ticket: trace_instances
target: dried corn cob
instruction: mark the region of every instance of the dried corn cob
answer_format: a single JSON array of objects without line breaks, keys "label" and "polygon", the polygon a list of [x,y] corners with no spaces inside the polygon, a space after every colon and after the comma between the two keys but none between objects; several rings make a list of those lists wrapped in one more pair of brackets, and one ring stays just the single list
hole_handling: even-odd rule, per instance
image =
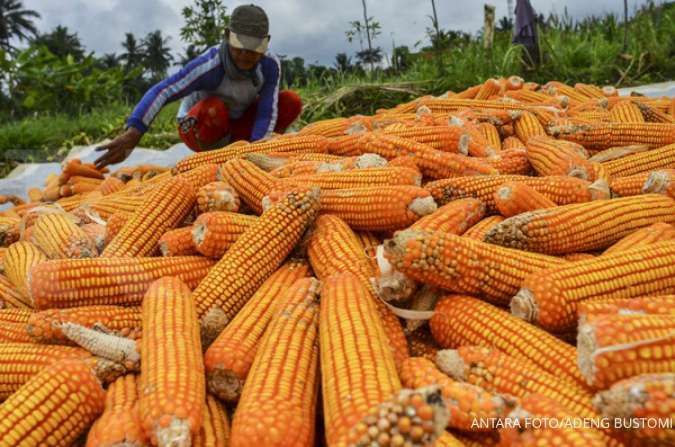
[{"label": "dried corn cob", "polygon": [[207,394],[206,399],[206,404],[204,408],[204,417],[202,426],[199,433],[195,437],[192,444],[195,447],[228,446],[230,437],[230,424],[228,415],[226,409],[213,397]]},{"label": "dried corn cob", "polygon": [[129,219],[132,213],[120,212],[117,213],[113,214],[107,219],[106,224],[106,232],[104,244],[107,245],[118,234],[121,229]]},{"label": "dried corn cob", "polygon": [[94,243],[81,228],[76,225],[73,218],[66,214],[57,214],[53,213],[40,216],[33,227],[32,238],[33,243],[41,249],[48,257],[53,259],[64,258],[87,258],[97,256],[98,252]]},{"label": "dried corn cob", "polygon": [[496,225],[504,220],[504,217],[500,215],[493,216],[489,216],[484,218],[468,229],[461,236],[478,241],[482,241],[486,233],[492,228]]},{"label": "dried corn cob", "polygon": [[624,197],[638,195],[642,193],[642,187],[649,177],[652,171],[621,177],[614,177],[610,183],[610,188],[614,196]]},{"label": "dried corn cob", "polygon": [[541,176],[547,176],[566,175],[591,181],[595,180],[594,171],[590,162],[580,155],[586,152],[581,146],[563,141],[555,140],[547,136],[537,136],[528,140],[527,145],[527,152],[530,163],[536,172]]},{"label": "dried corn cob", "polygon": [[234,188],[241,200],[258,214],[262,214],[262,199],[277,185],[278,179],[272,176],[256,166],[252,163],[245,160],[231,160],[222,166],[221,173],[224,180]]},{"label": "dried corn cob", "polygon": [[502,145],[503,150],[516,149],[526,149],[526,146],[524,142],[517,137],[511,136],[512,137],[508,137],[503,140]]},{"label": "dried corn cob", "polygon": [[0,439],[3,446],[36,446],[41,445],[70,446],[90,425],[104,409],[105,392],[89,364],[76,360],[48,367],[38,373],[0,405]]},{"label": "dried corn cob", "polygon": [[124,188],[125,183],[121,180],[113,176],[106,178],[103,182],[99,184],[98,189],[104,196],[117,192]]},{"label": "dried corn cob", "polygon": [[67,343],[68,339],[62,333],[60,327],[62,323],[67,322],[78,324],[88,328],[99,327],[124,337],[139,338],[141,329],[141,316],[139,307],[126,307],[101,305],[76,307],[67,309],[50,309],[38,312],[32,313],[26,322],[26,329],[30,336],[40,343]]},{"label": "dried corn cob", "polygon": [[664,194],[675,200],[675,169],[664,169],[662,170],[652,171],[643,185],[641,192],[644,193],[655,193]]},{"label": "dried corn cob", "polygon": [[[187,183],[191,185],[195,192],[205,186],[218,180],[220,167],[216,164],[211,163],[190,170],[186,172],[182,172],[176,176],[176,177],[186,181]],[[169,180],[162,180],[161,183],[164,183]]]},{"label": "dried corn cob", "polygon": [[322,190],[345,189],[369,187],[384,187],[394,185],[412,185],[419,186],[421,183],[421,176],[418,171],[403,167],[385,167],[381,168],[372,168],[355,170],[351,170],[340,172],[326,172],[310,175],[299,175],[286,179],[280,180],[278,184],[282,187],[298,184],[309,186],[317,186]]},{"label": "dried corn cob", "polygon": [[570,100],[579,103],[583,103],[589,100],[590,98],[584,91],[583,89],[576,89],[568,85],[558,81],[550,81],[542,86],[542,90],[549,94],[553,95],[560,94],[567,96]]},{"label": "dried corn cob", "polygon": [[23,241],[12,244],[8,249],[3,260],[5,269],[5,273],[10,282],[14,285],[15,289],[24,297],[23,301],[27,306],[32,307],[34,302],[30,299],[30,291],[29,274],[34,267],[48,260],[47,256],[36,246],[29,242]]},{"label": "dried corn cob", "polygon": [[622,146],[610,148],[603,151],[597,152],[589,158],[589,161],[592,161],[604,163],[624,157],[631,154],[640,153],[650,150],[649,146],[645,145],[631,145],[629,146]]},{"label": "dried corn cob", "polygon": [[496,307],[471,297],[454,295],[441,300],[437,305],[430,323],[431,332],[438,343],[445,348],[456,348],[468,345],[475,345],[493,347],[516,358],[527,361],[568,383],[587,388],[586,383],[576,365],[576,349],[543,330],[521,320]]},{"label": "dried corn cob", "polygon": [[138,377],[132,374],[128,374],[120,377],[110,385],[106,392],[105,403],[105,408],[102,415],[92,426],[87,436],[87,447],[112,447],[116,446],[139,447],[147,445],[148,439],[142,428],[138,412]]},{"label": "dried corn cob", "polygon": [[660,222],[644,227],[629,234],[615,243],[604,251],[603,255],[616,253],[651,244],[675,239],[675,226],[665,223]]},{"label": "dried corn cob", "polygon": [[359,156],[363,151],[360,143],[361,137],[360,133],[353,134],[330,138],[328,140],[326,147],[328,153],[333,156]]},{"label": "dried corn cob", "polygon": [[486,158],[487,163],[503,175],[528,175],[532,169],[525,147],[518,149],[506,149],[499,152],[499,154]]},{"label": "dried corn cob", "polygon": [[573,88],[578,91],[582,94],[590,98],[594,98],[601,99],[605,97],[602,89],[592,84],[576,83]]},{"label": "dried corn cob", "polygon": [[240,204],[239,197],[232,187],[225,182],[218,181],[210,183],[200,188],[197,192],[197,209],[198,213],[202,213],[218,211],[238,212]]},{"label": "dried corn cob", "polygon": [[[432,312],[436,303],[441,295],[441,291],[433,286],[423,285],[420,289],[416,291],[407,304],[408,309],[415,312]],[[427,319],[415,319],[410,317],[406,319],[406,326],[405,330],[408,335],[420,327],[427,323]]]},{"label": "dried corn cob", "polygon": [[318,211],[318,195],[317,190],[290,192],[277,204],[271,207],[234,242],[230,248],[199,285],[194,294],[198,314],[203,324],[208,320],[217,319],[212,329],[204,327],[205,346],[209,345],[223,328],[237,313],[263,282],[275,271],[297,243],[307,227],[314,219]]},{"label": "dried corn cob", "polygon": [[[560,332],[573,329],[577,319],[577,305],[582,301],[593,298],[627,298],[638,296],[675,293],[675,277],[672,273],[672,266],[675,259],[675,241],[671,241],[598,257],[592,260],[576,262],[533,273],[524,279],[521,289],[511,302],[512,313],[551,331]],[[645,266],[649,266],[649,274],[645,273]]]},{"label": "dried corn cob", "polygon": [[163,277],[152,284],[144,296],[142,308],[144,330],[140,352],[143,366],[140,377],[139,414],[144,431],[152,441],[160,446],[191,445],[191,438],[198,433],[202,423],[205,400],[205,385],[204,370],[196,309],[188,287],[176,277]]},{"label": "dried corn cob", "polygon": [[675,144],[629,155],[618,159],[603,163],[607,171],[611,177],[622,177],[652,171],[658,169],[671,169],[675,168]]},{"label": "dried corn cob", "polygon": [[159,250],[163,256],[181,256],[198,254],[193,242],[193,226],[189,226],[166,231],[161,237],[158,242]]},{"label": "dried corn cob", "polygon": [[[244,387],[232,424],[231,447],[247,446],[251,443],[269,446],[313,446],[315,431],[314,423],[318,389],[318,320],[319,316],[318,295],[319,282],[313,278],[304,278],[296,281],[285,293],[285,302],[277,307],[262,340]],[[260,414],[275,415],[266,421],[259,419]]]},{"label": "dried corn cob", "polygon": [[515,401],[507,397],[488,392],[476,386],[464,383],[457,382],[451,379],[437,368],[432,361],[419,357],[411,357],[404,362],[400,373],[403,386],[411,388],[433,385],[439,386],[443,397],[450,413],[447,425],[448,427],[470,431],[479,431],[475,424],[476,420],[486,419],[499,420],[504,418],[515,405]]},{"label": "dried corn cob", "polygon": [[645,122],[664,123],[674,123],[675,121],[673,116],[663,112],[657,108],[644,103],[637,102],[633,103],[638,107]]},{"label": "dried corn cob", "polygon": [[398,141],[402,138],[405,140],[412,141],[443,152],[449,152],[463,154],[481,155],[484,156],[496,153],[496,148],[490,147],[489,143],[477,129],[472,133],[460,126],[452,124],[441,126],[421,126],[417,125],[411,126],[392,125],[387,127],[381,131],[368,134],[377,139],[388,137],[397,137],[392,141]]},{"label": "dried corn cob", "polygon": [[368,258],[371,265],[374,270],[378,269],[377,262],[375,255],[378,246],[382,244],[382,240],[372,232],[364,231],[360,231],[355,233],[361,244],[365,253]]},{"label": "dried corn cob", "polygon": [[214,258],[221,258],[229,248],[239,237],[246,230],[258,219],[254,216],[250,216],[241,214],[225,212],[211,212],[200,215],[193,224],[192,237],[195,248],[202,255]]},{"label": "dried corn cob", "polygon": [[485,216],[485,206],[480,200],[473,198],[466,198],[453,201],[439,208],[434,212],[421,218],[410,226],[411,229],[416,229],[430,231],[438,231],[460,235],[477,223]]},{"label": "dried corn cob", "polygon": [[327,137],[343,135],[352,122],[349,118],[334,118],[332,119],[327,119],[314,122],[302,128],[298,133],[301,135],[319,135]]},{"label": "dried corn cob", "polygon": [[147,198],[128,220],[100,255],[105,258],[117,257],[146,256],[152,253],[156,248],[158,240],[165,231],[174,227],[183,220],[192,208],[196,199],[192,185],[179,178],[171,178],[150,192]]},{"label": "dried corn cob", "polygon": [[15,242],[19,240],[20,232],[20,227],[21,219],[16,217],[0,216],[0,245],[4,247],[8,246]]},{"label": "dried corn cob", "polygon": [[234,318],[218,336],[205,353],[204,360],[209,390],[220,398],[227,401],[234,401],[238,399],[261,340],[271,318],[279,305],[283,304],[282,298],[285,290],[297,280],[309,275],[309,268],[306,263],[299,261],[289,261],[269,277]]},{"label": "dried corn cob", "polygon": [[5,275],[0,274],[0,308],[21,309],[29,309],[32,307],[26,297],[19,292],[19,291]]},{"label": "dried corn cob", "polygon": [[362,298],[369,293],[360,280],[351,273],[343,273],[329,277],[323,281],[319,329],[323,402],[327,444],[332,445],[345,438],[351,428],[367,414],[372,407],[390,397],[401,388],[393,357],[389,349],[385,332],[372,301]]},{"label": "dried corn cob", "polygon": [[538,209],[552,208],[557,205],[545,196],[526,184],[515,182],[506,182],[495,191],[494,200],[498,211],[505,217],[510,217],[521,213]]},{"label": "dried corn cob", "polygon": [[405,230],[395,234],[394,238],[384,242],[385,255],[395,269],[416,280],[455,292],[475,294],[494,303],[505,305],[518,290],[524,278],[533,272],[567,263],[557,258],[515,250],[506,249],[487,244],[464,237],[438,232],[430,232],[418,230]]},{"label": "dried corn cob", "polygon": [[100,215],[102,219],[107,219],[112,215],[116,213],[127,213],[131,214],[135,212],[144,201],[145,197],[121,191],[120,192],[109,195],[97,200],[90,202],[83,206],[90,209]]},{"label": "dried corn cob", "polygon": [[99,258],[71,260],[57,260],[45,262],[33,268],[30,277],[31,296],[37,309],[66,308],[93,305],[112,305],[137,306],[141,303],[143,295],[154,280],[166,275],[176,276],[187,283],[190,288],[195,288],[204,277],[215,262],[209,259],[195,256],[193,257],[137,258]]},{"label": "dried corn cob", "polygon": [[580,324],[577,340],[578,360],[579,369],[590,386],[599,389],[605,389],[615,382],[639,374],[672,372],[673,350],[675,346],[675,316],[666,314],[656,315],[613,315],[609,314],[596,317]]},{"label": "dried corn cob", "polygon": [[32,310],[23,308],[2,308],[0,311],[0,323],[26,323],[30,317],[33,312]]},{"label": "dried corn cob", "polygon": [[640,109],[637,104],[629,100],[626,100],[615,103],[610,110],[610,114],[612,121],[620,123],[644,123],[645,120]]},{"label": "dried corn cob", "polygon": [[595,259],[596,255],[589,253],[570,253],[562,256],[563,259],[574,262],[584,260]]},{"label": "dried corn cob", "polygon": [[14,342],[21,343],[33,343],[33,340],[27,332],[25,323],[1,322],[0,325],[0,343]]},{"label": "dried corn cob", "polygon": [[501,89],[501,86],[499,81],[495,79],[488,79],[481,85],[474,98],[478,100],[485,100],[499,93]]},{"label": "dried corn cob", "polygon": [[437,352],[441,348],[434,340],[428,327],[426,325],[417,329],[406,337],[410,346],[410,351],[411,357],[422,357],[435,362]]},{"label": "dried corn cob", "polygon": [[675,124],[665,123],[614,123],[584,124],[565,126],[550,126],[548,132],[554,137],[578,143],[590,150],[601,150],[616,146],[623,146],[635,144],[646,144],[655,148],[675,143]]},{"label": "dried corn cob", "polygon": [[663,314],[670,315],[675,314],[675,295],[658,295],[633,298],[602,298],[586,300],[578,304],[578,313],[582,322],[589,321],[596,317],[605,315],[644,314],[652,314],[656,315]]},{"label": "dried corn cob", "polygon": [[649,194],[609,200],[599,200],[587,203],[574,204],[527,212],[507,219],[490,230],[486,236],[484,241],[503,246],[550,254],[561,254],[605,248],[633,231],[658,222],[675,223],[675,200],[655,194]]},{"label": "dried corn cob", "polygon": [[514,128],[516,135],[522,142],[527,143],[531,137],[540,136],[546,136],[546,131],[534,114],[530,112],[524,111],[516,121],[515,119]]},{"label": "dried corn cob", "polygon": [[102,251],[104,249],[105,245],[106,225],[98,223],[93,222],[85,224],[80,227],[93,243],[93,244],[96,249],[97,253]]},{"label": "dried corn cob", "polygon": [[498,150],[498,151],[502,149],[501,139],[498,131],[496,127],[492,124],[488,122],[483,122],[478,124],[478,128],[479,130],[490,146]]}]

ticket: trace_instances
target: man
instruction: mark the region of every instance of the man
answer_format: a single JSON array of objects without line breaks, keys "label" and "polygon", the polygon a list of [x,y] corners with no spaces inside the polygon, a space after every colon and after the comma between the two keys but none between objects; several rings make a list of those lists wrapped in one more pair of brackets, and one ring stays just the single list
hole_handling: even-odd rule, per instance
[{"label": "man", "polygon": [[292,91],[279,91],[281,66],[276,56],[266,53],[270,39],[268,17],[261,7],[253,5],[241,5],[233,11],[223,42],[191,61],[177,73],[153,86],[142,98],[127,121],[127,128],[124,132],[109,143],[95,150],[106,152],[94,162],[99,168],[122,161],[128,157],[163,106],[169,102],[183,98],[177,117],[179,136],[193,152],[215,149],[237,140],[257,141],[268,137],[273,133],[283,133],[300,114],[302,107],[300,97]]}]

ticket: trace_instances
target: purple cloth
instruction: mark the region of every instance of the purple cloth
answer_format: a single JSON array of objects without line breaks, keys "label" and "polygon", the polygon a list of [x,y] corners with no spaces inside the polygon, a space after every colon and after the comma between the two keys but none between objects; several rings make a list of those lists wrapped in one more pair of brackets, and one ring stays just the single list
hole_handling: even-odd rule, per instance
[{"label": "purple cloth", "polygon": [[513,37],[512,42],[515,44],[521,44],[527,49],[533,59],[538,59],[538,49],[536,23],[536,14],[529,0],[517,0],[515,11],[516,16],[513,31]]}]

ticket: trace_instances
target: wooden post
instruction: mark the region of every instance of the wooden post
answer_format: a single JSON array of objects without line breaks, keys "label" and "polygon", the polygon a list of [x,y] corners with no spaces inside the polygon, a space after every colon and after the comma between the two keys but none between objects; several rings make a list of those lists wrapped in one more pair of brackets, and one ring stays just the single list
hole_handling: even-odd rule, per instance
[{"label": "wooden post", "polygon": [[495,16],[495,6],[486,4],[484,6],[484,24],[483,45],[485,49],[492,49],[494,38]]}]

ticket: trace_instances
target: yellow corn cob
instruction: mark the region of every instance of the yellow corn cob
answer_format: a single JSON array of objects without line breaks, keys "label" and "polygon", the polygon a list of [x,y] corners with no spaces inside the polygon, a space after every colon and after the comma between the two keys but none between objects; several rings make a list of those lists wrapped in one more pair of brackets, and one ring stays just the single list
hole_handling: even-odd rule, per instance
[{"label": "yellow corn cob", "polygon": [[264,333],[272,316],[280,304],[285,290],[298,280],[309,275],[309,267],[305,262],[295,261],[289,261],[283,265],[265,281],[262,285],[234,318],[218,336],[205,353],[204,360],[209,390],[220,398],[227,401],[234,401],[238,399]]},{"label": "yellow corn cob", "polygon": [[132,374],[128,374],[120,377],[110,385],[106,392],[105,403],[105,408],[102,415],[92,426],[87,437],[87,447],[111,447],[115,446],[140,447],[148,445],[148,439],[142,428],[138,412],[138,377]]},{"label": "yellow corn cob", "polygon": [[503,246],[550,254],[561,254],[605,248],[633,231],[658,222],[675,223],[675,200],[655,194],[649,194],[609,200],[599,200],[587,203],[574,204],[527,212],[507,219],[490,230],[486,236],[484,241]]},{"label": "yellow corn cob", "polygon": [[530,111],[534,113],[541,111],[555,114],[561,111],[557,108],[549,105],[544,106],[522,103],[492,100],[460,99],[462,98],[432,99],[426,99],[422,98],[418,103],[418,107],[425,106],[433,113],[445,113],[466,108],[477,109],[489,109],[499,111]]},{"label": "yellow corn cob", "polygon": [[140,304],[147,289],[154,280],[166,275],[176,276],[187,283],[190,288],[195,288],[205,276],[215,261],[206,258],[193,256],[189,257],[143,258],[99,258],[72,260],[57,260],[45,262],[33,268],[30,277],[31,296],[37,309],[66,308],[93,305],[113,305],[136,306]]},{"label": "yellow corn cob", "polygon": [[1,322],[0,325],[0,343],[12,342],[23,343],[33,343],[33,340],[27,332],[25,323]]},{"label": "yellow corn cob", "polygon": [[538,209],[552,208],[557,205],[545,196],[526,184],[515,182],[507,182],[498,188],[495,193],[494,200],[497,208],[504,217],[510,217],[521,213]]},{"label": "yellow corn cob", "polygon": [[504,139],[502,143],[502,150],[517,149],[526,149],[526,146],[524,142],[517,137],[513,136]]},{"label": "yellow corn cob", "polygon": [[202,152],[191,155],[178,162],[175,169],[179,172],[185,172],[205,164],[222,164],[232,159],[239,158],[246,154],[258,152],[258,153],[281,152],[294,153],[317,152],[326,152],[327,139],[317,135],[287,135],[262,142],[239,144],[235,143],[220,149]]},{"label": "yellow corn cob", "polygon": [[[583,425],[579,426],[571,426],[581,421],[574,421],[576,414],[569,411],[556,401],[539,394],[533,393],[520,400],[519,405],[508,417],[518,422],[518,424],[511,424],[499,430],[500,438],[500,445],[517,447],[534,446],[547,446],[551,445],[564,446],[577,446],[600,447],[608,445],[603,438],[603,433],[594,428]],[[531,422],[534,420],[541,421],[545,420],[549,421],[548,425],[542,424],[541,428]]]},{"label": "yellow corn cob", "polygon": [[617,177],[622,177],[652,171],[658,169],[671,169],[675,168],[675,144],[629,155],[618,159],[603,163],[607,171],[612,178]]},{"label": "yellow corn cob", "polygon": [[319,316],[318,295],[319,282],[313,278],[298,279],[284,294],[285,302],[276,308],[264,335],[242,392],[233,421],[230,445],[234,447],[255,444],[270,446],[313,446],[315,430],[314,424],[318,387],[318,320]]},{"label": "yellow corn cob", "polygon": [[589,158],[589,161],[604,163],[622,158],[628,155],[645,152],[650,150],[649,146],[645,145],[631,145],[627,146],[620,146],[607,149],[602,151],[596,152]]},{"label": "yellow corn cob", "polygon": [[536,136],[527,141],[527,152],[530,163],[537,173],[541,176],[567,175],[591,181],[595,180],[594,172],[590,162],[585,159],[582,155],[586,153],[582,146],[564,141],[555,140],[546,136]]},{"label": "yellow corn cob", "polygon": [[95,212],[104,219],[108,219],[112,215],[118,213],[127,213],[131,214],[135,212],[144,201],[144,197],[139,195],[133,195],[120,190],[120,192],[106,196],[98,200],[90,202],[83,206]]},{"label": "yellow corn cob", "polygon": [[229,248],[239,237],[246,230],[258,219],[254,216],[250,216],[241,214],[225,212],[211,212],[200,215],[193,224],[192,237],[195,248],[202,255],[214,258],[221,258]]},{"label": "yellow corn cob", "polygon": [[105,196],[116,192],[124,188],[125,184],[122,180],[112,176],[107,178],[98,186],[98,190]]},{"label": "yellow corn cob", "polygon": [[616,383],[609,389],[597,394],[594,401],[596,406],[605,418],[612,420],[620,419],[624,421],[634,420],[639,421],[645,421],[639,426],[624,430],[643,445],[670,445],[675,443],[675,434],[671,428],[674,415],[675,401],[675,374],[670,373],[662,374],[642,374]]},{"label": "yellow corn cob", "polygon": [[172,178],[163,183],[149,193],[148,197],[123,226],[119,232],[107,246],[100,256],[107,258],[116,257],[138,257],[150,255],[156,248],[158,240],[165,231],[174,227],[182,221],[192,208],[196,200],[194,191],[191,184],[181,178]]},{"label": "yellow corn cob", "polygon": [[559,205],[582,202],[587,202],[593,199],[591,184],[583,180],[565,176],[533,177],[510,175],[500,175],[496,176],[482,176],[450,178],[431,182],[425,185],[439,205],[443,205],[453,200],[468,197],[473,197],[482,201],[486,206],[486,212],[491,213],[496,212],[496,205],[494,201],[494,194],[498,187],[507,182],[515,182],[524,183],[541,193]]},{"label": "yellow corn cob", "polygon": [[385,137],[398,137],[395,141],[399,141],[401,138],[412,141],[443,152],[449,152],[463,154],[471,153],[473,155],[489,155],[496,152],[496,148],[490,147],[489,143],[483,136],[477,128],[473,133],[461,126],[452,124],[441,126],[421,126],[417,125],[409,126],[393,125],[387,127],[380,132],[374,132],[369,134],[378,139]]},{"label": "yellow corn cob", "polygon": [[303,127],[298,133],[301,135],[319,135],[327,137],[343,135],[347,129],[351,124],[351,120],[348,118],[335,118],[331,119],[327,119],[313,122],[308,125]]},{"label": "yellow corn cob", "polygon": [[272,176],[247,160],[232,160],[223,165],[220,171],[224,180],[234,188],[241,200],[258,214],[262,214],[262,200],[278,183],[278,179]]},{"label": "yellow corn cob", "polygon": [[580,103],[583,103],[589,100],[590,98],[584,91],[576,89],[568,85],[558,81],[550,81],[543,86],[542,85],[542,90],[547,92],[549,94],[561,94],[566,96],[572,101]]},{"label": "yellow corn cob", "polygon": [[[577,305],[582,301],[593,298],[629,298],[637,296],[675,293],[675,277],[672,273],[672,266],[675,259],[675,241],[670,241],[608,255],[603,255],[591,260],[574,262],[534,273],[525,278],[521,289],[511,302],[511,312],[550,331],[561,332],[573,329],[577,319]],[[649,265],[649,272],[645,272],[645,267]]]},{"label": "yellow corn cob", "polygon": [[597,257],[593,254],[587,253],[570,253],[562,256],[563,259],[574,262],[575,261],[594,259]]},{"label": "yellow corn cob", "polygon": [[[216,164],[210,163],[190,170],[186,172],[182,172],[176,176],[191,185],[195,192],[205,186],[218,180],[219,172],[220,167]],[[161,182],[165,184],[167,180]]]},{"label": "yellow corn cob", "polygon": [[23,308],[0,308],[0,323],[26,323],[30,317],[33,312],[32,310]]},{"label": "yellow corn cob", "polygon": [[613,105],[611,109],[610,114],[612,121],[620,123],[644,123],[645,120],[640,109],[637,104],[629,100],[621,101]]},{"label": "yellow corn cob", "polygon": [[378,236],[371,232],[364,231],[360,231],[355,233],[373,269],[375,270],[378,268],[377,263],[375,256],[376,250],[379,245],[381,245],[382,241]]},{"label": "yellow corn cob", "polygon": [[386,335],[373,302],[362,298],[369,293],[360,280],[351,273],[342,273],[329,277],[323,281],[319,329],[322,383],[323,411],[328,445],[332,445],[345,437],[353,426],[367,414],[372,407],[390,397],[401,388],[392,353],[388,348]]},{"label": "yellow corn cob", "polygon": [[675,226],[665,223],[660,222],[644,227],[629,234],[615,243],[604,251],[602,255],[612,254],[664,241],[675,240]]},{"label": "yellow corn cob", "polygon": [[620,177],[613,178],[610,184],[610,189],[615,196],[624,197],[638,195],[642,193],[642,188],[652,172],[644,172],[636,174]]},{"label": "yellow corn cob", "polygon": [[643,185],[641,192],[644,193],[656,193],[663,194],[671,198],[675,199],[675,169],[661,169],[663,170],[652,171]]},{"label": "yellow corn cob", "polygon": [[48,257],[53,259],[64,258],[82,258],[95,257],[98,253],[94,243],[81,228],[76,225],[73,218],[65,214],[45,214],[38,218],[33,228],[32,236],[32,240]]},{"label": "yellow corn cob", "polygon": [[493,216],[489,216],[484,218],[468,229],[461,236],[478,241],[482,241],[486,233],[492,228],[496,225],[504,220],[504,217],[500,215]]},{"label": "yellow corn cob", "polygon": [[416,230],[406,230],[395,233],[394,238],[384,242],[385,255],[395,269],[415,280],[460,293],[476,294],[489,301],[502,305],[506,305],[519,288],[524,278],[533,272],[568,263],[562,259],[521,251],[503,248],[447,233]]},{"label": "yellow corn cob", "polygon": [[78,207],[87,199],[92,196],[91,194],[85,195],[81,194],[77,194],[69,197],[65,197],[58,200],[55,203],[62,207],[64,211],[68,212],[72,211]]},{"label": "yellow corn cob", "polygon": [[238,212],[240,203],[239,197],[232,187],[226,183],[218,181],[210,183],[200,188],[197,192],[197,210],[200,214],[206,212],[221,211]]},{"label": "yellow corn cob", "polygon": [[20,293],[16,287],[9,280],[5,275],[0,274],[0,308],[23,309],[29,309],[32,307],[26,297]]},{"label": "yellow corn cob", "polygon": [[574,85],[574,89],[578,91],[582,94],[590,98],[594,98],[601,99],[606,97],[601,88],[591,84],[577,83]]},{"label": "yellow corn cob", "polygon": [[546,131],[537,118],[533,113],[525,111],[520,116],[514,123],[514,130],[517,137],[526,144],[531,137],[540,136],[546,136]]},{"label": "yellow corn cob", "polygon": [[553,96],[542,92],[523,89],[519,90],[507,91],[504,96],[508,98],[512,98],[518,101],[538,105],[550,105],[558,107],[567,107],[569,101],[567,97],[563,95]]},{"label": "yellow corn cob", "polygon": [[643,314],[652,314],[657,315],[662,314],[671,315],[675,314],[675,295],[660,295],[631,298],[599,298],[586,300],[578,304],[578,313],[582,322],[590,321],[594,318],[606,315]]},{"label": "yellow corn cob", "polygon": [[308,256],[313,270],[321,281],[325,282],[329,276],[345,272],[349,272],[357,276],[362,286],[368,289],[371,298],[379,315],[379,319],[384,327],[390,350],[393,354],[396,365],[400,366],[403,360],[408,357],[408,348],[404,333],[399,320],[386,305],[377,298],[369,280],[375,276],[375,271],[371,263],[353,231],[342,219],[333,215],[323,215],[318,217],[308,242],[307,247]]},{"label": "yellow corn cob", "polygon": [[502,149],[501,139],[498,131],[496,127],[492,124],[488,122],[483,122],[478,124],[478,128],[483,136],[489,142],[490,146],[498,150]]},{"label": "yellow corn cob", "polygon": [[591,123],[606,122],[608,123],[612,121],[612,116],[606,109],[599,108],[590,110],[567,114],[577,122],[584,123]]},{"label": "yellow corn cob", "polygon": [[526,175],[530,173],[532,168],[528,157],[526,148],[519,148],[515,149],[507,149],[500,151],[497,155],[491,156],[486,159],[487,163],[490,165],[502,175]]},{"label": "yellow corn cob", "polygon": [[118,234],[120,230],[128,220],[132,214],[124,212],[119,212],[114,214],[107,218],[106,225],[106,231],[104,243],[105,245],[109,244],[112,239]]},{"label": "yellow corn cob", "polygon": [[97,253],[102,251],[104,249],[105,245],[106,225],[93,222],[85,224],[80,227],[93,243],[93,244],[96,249]]},{"label": "yellow corn cob", "polygon": [[193,232],[193,227],[191,226],[169,230],[162,235],[158,242],[159,251],[161,252],[162,256],[181,256],[197,254],[197,251],[194,245],[192,236]]},{"label": "yellow corn cob", "polygon": [[328,138],[326,149],[329,154],[333,156],[357,156],[362,154],[362,148],[360,142],[362,134],[357,133],[336,137]]},{"label": "yellow corn cob", "polygon": [[68,339],[63,334],[60,329],[60,325],[65,322],[75,323],[88,328],[97,327],[102,327],[118,335],[133,338],[139,338],[141,329],[141,316],[139,307],[127,307],[100,305],[96,306],[85,306],[66,309],[51,309],[32,313],[26,322],[26,330],[35,340],[41,343],[67,343]]},{"label": "yellow corn cob", "polygon": [[217,399],[207,394],[206,399],[206,404],[204,407],[204,414],[203,423],[199,433],[194,438],[192,444],[195,447],[228,446],[230,437],[230,424],[228,415],[226,410]]},{"label": "yellow corn cob", "polygon": [[675,124],[665,123],[602,123],[598,124],[584,124],[569,126],[553,126],[548,129],[549,133],[557,138],[575,142],[590,150],[601,150],[616,146],[622,146],[636,144],[646,144],[655,148],[675,143]]},{"label": "yellow corn cob", "polygon": [[12,244],[8,249],[3,261],[5,269],[5,273],[10,282],[14,285],[15,289],[24,297],[23,301],[27,306],[32,307],[34,302],[30,299],[29,282],[29,274],[34,267],[48,260],[47,256],[36,246],[29,242],[23,241]]},{"label": "yellow corn cob", "polygon": [[407,336],[408,342],[410,346],[410,353],[412,357],[422,357],[435,362],[437,352],[440,348],[433,338],[427,326],[422,326]]},{"label": "yellow corn cob", "polygon": [[480,221],[485,215],[485,206],[480,200],[473,198],[466,198],[452,201],[445,205],[439,208],[433,213],[423,217],[410,226],[411,229],[431,231],[437,231],[460,235]]},{"label": "yellow corn cob", "polygon": [[645,103],[635,102],[634,104],[638,107],[643,117],[645,122],[666,123],[674,123],[675,121],[674,117],[665,113],[657,108]]},{"label": "yellow corn cob", "polygon": [[421,183],[421,176],[417,170],[413,170],[405,167],[384,167],[380,168],[373,168],[343,171],[344,172],[327,172],[310,175],[299,175],[286,179],[280,180],[278,184],[282,187],[300,184],[310,186],[317,186],[322,190],[344,189],[370,187],[384,187],[394,185],[412,185],[419,186]]},{"label": "yellow corn cob", "polygon": [[265,280],[277,269],[299,240],[307,227],[314,219],[318,211],[318,192],[314,189],[290,193],[278,203],[270,208],[235,241],[230,248],[199,285],[194,293],[198,314],[202,321],[215,319],[219,321],[211,330],[204,327],[205,347],[211,343],[226,324],[230,321]]},{"label": "yellow corn cob", "polygon": [[202,423],[205,400],[205,385],[204,370],[196,309],[188,287],[176,277],[163,277],[152,284],[144,296],[142,310],[144,331],[140,350],[142,367],[140,379],[139,413],[145,434],[158,446],[190,445],[191,438],[197,434]]},{"label": "yellow corn cob", "polygon": [[85,431],[104,409],[105,393],[98,379],[89,365],[81,361],[73,360],[46,368],[37,374],[0,405],[0,446],[24,446],[29,447],[42,445],[69,446]]},{"label": "yellow corn cob", "polygon": [[451,379],[437,368],[432,361],[419,357],[411,357],[404,362],[400,373],[403,386],[411,388],[433,385],[439,385],[443,398],[447,404],[450,415],[447,423],[447,427],[472,431],[479,431],[475,424],[476,420],[486,419],[499,420],[504,418],[515,405],[515,401],[504,396],[488,392],[476,386],[464,383],[457,382]]},{"label": "yellow corn cob", "polygon": [[674,359],[675,337],[675,317],[671,315],[610,315],[596,317],[580,324],[577,341],[578,345],[578,365],[588,384],[598,389],[604,389],[616,382],[639,374],[671,372]]},{"label": "yellow corn cob", "polygon": [[443,348],[456,348],[468,345],[475,345],[493,347],[516,358],[530,362],[545,371],[567,382],[588,388],[576,364],[576,349],[543,330],[523,321],[496,307],[477,299],[465,296],[453,295],[441,300],[437,305],[429,324],[434,338]]},{"label": "yellow corn cob", "polygon": [[500,92],[501,86],[498,80],[494,79],[488,79],[481,85],[475,96],[475,99],[480,100],[484,100],[496,95]]},{"label": "yellow corn cob", "polygon": [[19,240],[20,232],[20,227],[21,219],[16,217],[12,217],[0,216],[0,245],[4,247],[10,245],[15,242]]}]

